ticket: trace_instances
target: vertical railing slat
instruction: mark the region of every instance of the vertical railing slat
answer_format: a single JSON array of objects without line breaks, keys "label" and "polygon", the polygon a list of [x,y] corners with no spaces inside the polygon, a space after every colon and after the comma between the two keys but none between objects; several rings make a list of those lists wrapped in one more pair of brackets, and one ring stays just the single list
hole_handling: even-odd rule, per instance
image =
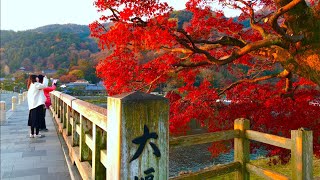
[{"label": "vertical railing slat", "polygon": [[70,122],[71,115],[70,112],[69,107],[66,103],[64,108],[65,116],[66,130],[67,136],[69,136],[73,133],[71,131],[72,129],[72,124]]},{"label": "vertical railing slat", "polygon": [[77,123],[81,122],[80,121],[78,117],[80,116],[76,115],[75,111],[71,108],[73,106],[69,107],[72,109],[70,110],[69,110],[73,119],[72,126],[71,134],[72,136],[72,146],[78,146],[79,144],[79,136],[76,131]]},{"label": "vertical railing slat", "polygon": [[92,179],[106,179],[106,169],[100,160],[100,150],[105,149],[106,147],[106,138],[103,134],[102,130],[94,124],[92,129],[93,133],[92,138],[93,136],[93,140],[92,159]]},{"label": "vertical railing slat", "polygon": [[90,132],[87,126],[87,122],[84,117],[80,114],[80,126],[81,130],[79,142],[79,146],[80,150],[79,153],[80,161],[86,161],[91,160],[91,153],[92,155],[90,148],[86,145],[85,138],[85,134]]}]

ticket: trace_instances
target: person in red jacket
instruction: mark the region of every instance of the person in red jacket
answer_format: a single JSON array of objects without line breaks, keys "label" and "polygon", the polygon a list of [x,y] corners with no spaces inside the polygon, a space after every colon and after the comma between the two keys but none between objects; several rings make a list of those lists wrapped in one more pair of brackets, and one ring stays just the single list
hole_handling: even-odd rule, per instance
[{"label": "person in red jacket", "polygon": [[52,86],[51,87],[47,87],[43,89],[45,97],[46,97],[45,106],[44,112],[43,115],[43,120],[41,124],[40,129],[42,131],[48,131],[47,127],[46,129],[45,117],[46,113],[46,109],[48,109],[51,105],[51,103],[50,92],[55,90],[56,89],[56,85],[57,81],[55,79],[52,83]]}]

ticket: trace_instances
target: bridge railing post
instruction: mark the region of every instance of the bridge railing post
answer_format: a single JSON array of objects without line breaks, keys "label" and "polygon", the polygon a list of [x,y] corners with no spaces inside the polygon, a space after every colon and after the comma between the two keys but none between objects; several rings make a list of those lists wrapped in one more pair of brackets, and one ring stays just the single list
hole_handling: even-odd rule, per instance
[{"label": "bridge railing post", "polygon": [[22,104],[22,94],[18,94],[18,104]]},{"label": "bridge railing post", "polygon": [[6,102],[4,101],[0,101],[0,125],[4,124],[6,121]]},{"label": "bridge railing post", "polygon": [[22,96],[23,94],[23,100],[24,102],[27,98],[27,91],[25,92],[23,92]]},{"label": "bridge railing post", "polygon": [[108,97],[107,128],[107,156],[106,160],[107,168],[107,179],[139,179],[153,177],[156,179],[169,179],[169,135],[168,126],[169,108],[168,101],[164,97],[142,93],[143,92],[133,92],[110,97]]},{"label": "bridge railing post", "polygon": [[242,166],[240,170],[237,173],[236,171],[235,178],[237,180],[248,180],[250,177],[250,175],[246,168],[246,163],[249,162],[250,158],[249,156],[250,154],[250,142],[245,136],[245,130],[250,129],[250,121],[247,119],[241,118],[234,120],[234,129],[240,130],[240,137],[234,139],[234,161],[236,161],[240,162]]},{"label": "bridge railing post", "polygon": [[12,111],[15,111],[16,110],[17,102],[17,98],[18,97],[14,96],[12,98]]},{"label": "bridge railing post", "polygon": [[297,130],[292,130],[291,133],[292,146],[291,151],[292,175],[292,179],[295,180],[300,180],[313,179],[313,136],[312,131],[301,129]]}]

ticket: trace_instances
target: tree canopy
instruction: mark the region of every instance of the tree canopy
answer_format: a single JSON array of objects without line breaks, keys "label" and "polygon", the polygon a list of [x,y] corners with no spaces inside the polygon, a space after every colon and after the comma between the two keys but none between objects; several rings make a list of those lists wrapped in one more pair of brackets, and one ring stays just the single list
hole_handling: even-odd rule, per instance
[{"label": "tree canopy", "polygon": [[[97,68],[98,74],[103,80],[110,95],[135,90],[150,92],[162,85],[166,86],[167,96],[170,100],[170,130],[172,134],[179,134],[187,132],[189,120],[195,119],[210,131],[214,131],[231,128],[234,119],[242,117],[251,119],[252,129],[284,136],[290,137],[290,130],[306,127],[314,131],[314,151],[316,155],[320,155],[320,115],[319,111],[320,107],[309,103],[319,100],[320,70],[320,3],[316,1],[292,0],[261,0],[257,1],[245,0],[189,0],[186,4],[186,18],[182,19],[166,2],[155,0],[138,1],[134,0],[96,0],[95,4],[99,11],[105,11],[106,15],[90,25],[91,35],[98,38],[100,48],[112,50],[112,53],[103,58]],[[227,18],[223,12],[215,8],[214,3],[218,3],[225,8],[239,9],[242,13],[236,18]],[[278,154],[284,162],[289,153],[269,146],[269,155]],[[103,23],[112,21],[112,25],[108,28],[104,27]],[[223,98],[230,100],[231,104],[225,105]],[[220,148],[228,145],[220,143]],[[216,152],[214,146],[212,151]]]}]

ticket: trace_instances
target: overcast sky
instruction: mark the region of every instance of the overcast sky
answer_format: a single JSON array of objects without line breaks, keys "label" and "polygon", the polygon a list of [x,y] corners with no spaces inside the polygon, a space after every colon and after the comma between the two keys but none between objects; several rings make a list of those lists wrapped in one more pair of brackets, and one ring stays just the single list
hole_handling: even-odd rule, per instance
[{"label": "overcast sky", "polygon": [[[93,4],[94,0],[1,0],[1,19],[0,24],[1,30],[11,30],[18,31],[32,29],[50,24],[66,24],[71,23],[75,24],[88,25],[94,21],[99,19],[100,15],[97,11]],[[176,9],[180,10],[185,8],[185,2],[188,0],[162,0],[167,2]]]}]

